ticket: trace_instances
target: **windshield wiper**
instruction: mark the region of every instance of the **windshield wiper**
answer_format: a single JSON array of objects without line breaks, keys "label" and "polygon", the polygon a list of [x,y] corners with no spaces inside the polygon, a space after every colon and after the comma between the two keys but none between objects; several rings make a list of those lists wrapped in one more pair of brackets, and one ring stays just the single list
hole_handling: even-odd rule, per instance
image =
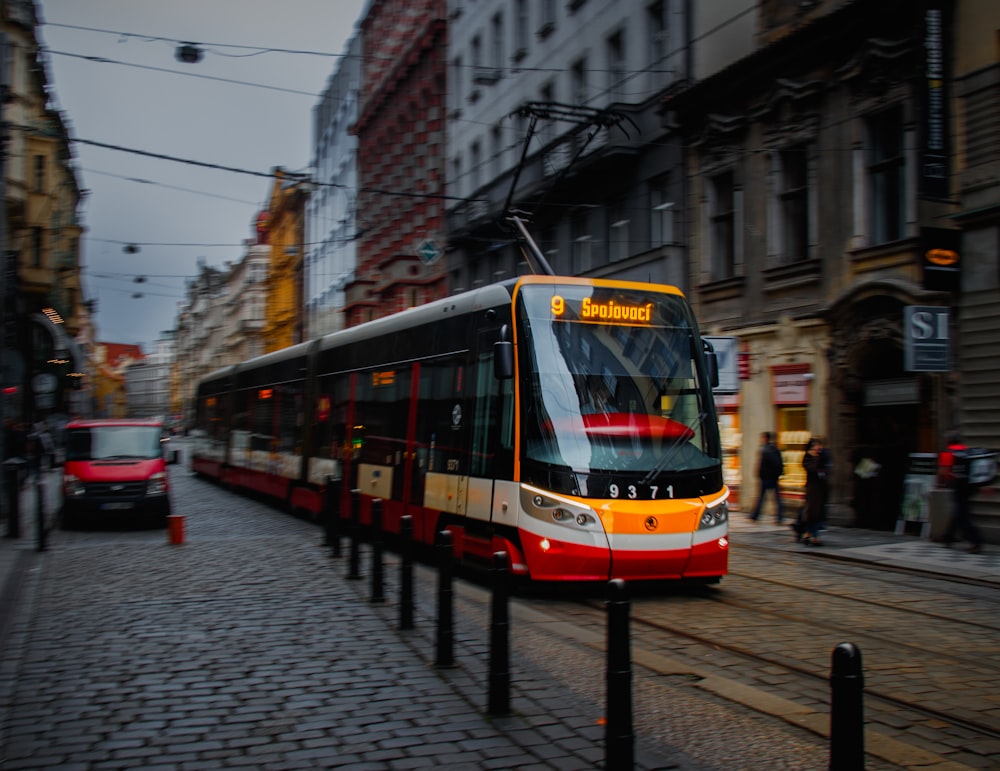
[{"label": "windshield wiper", "polygon": [[[646,474],[640,482],[644,485],[648,485],[669,464],[680,449],[682,440],[678,438],[672,442],[671,446],[650,470]],[[693,432],[700,427],[702,423],[707,416],[707,412],[702,411],[697,417],[691,425],[685,424],[687,428]]]}]

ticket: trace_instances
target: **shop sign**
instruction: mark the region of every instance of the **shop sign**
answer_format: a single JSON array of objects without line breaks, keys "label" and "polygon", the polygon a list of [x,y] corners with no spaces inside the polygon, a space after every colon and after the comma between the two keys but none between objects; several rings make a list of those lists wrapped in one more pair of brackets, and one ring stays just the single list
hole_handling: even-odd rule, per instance
[{"label": "shop sign", "polygon": [[950,167],[949,126],[950,122],[948,86],[949,80],[949,58],[951,53],[948,49],[947,42],[952,32],[945,6],[952,4],[939,0],[930,0],[924,12],[925,22],[924,34],[923,111],[921,130],[920,193],[923,198],[946,199],[949,193],[948,186],[951,171]]},{"label": "shop sign", "polygon": [[789,405],[809,405],[809,384],[813,377],[807,365],[798,365],[779,365],[772,368],[772,400],[774,404]]},{"label": "shop sign", "polygon": [[950,308],[946,306],[906,306],[904,310],[904,370],[908,372],[946,372],[951,370],[950,353]]},{"label": "shop sign", "polygon": [[866,382],[863,402],[866,407],[911,404],[919,403],[918,384],[916,378],[901,378]]},{"label": "shop sign", "polygon": [[941,228],[922,228],[920,245],[921,253],[921,265],[923,276],[923,285],[925,289],[937,291],[959,292],[961,284],[961,231]]}]

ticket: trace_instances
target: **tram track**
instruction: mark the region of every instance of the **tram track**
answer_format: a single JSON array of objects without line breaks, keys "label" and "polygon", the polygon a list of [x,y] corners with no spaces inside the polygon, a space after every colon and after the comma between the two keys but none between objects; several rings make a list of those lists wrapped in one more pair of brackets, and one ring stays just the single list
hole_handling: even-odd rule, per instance
[{"label": "tram track", "polygon": [[[813,667],[778,657],[763,655],[745,647],[726,643],[673,626],[667,625],[633,614],[631,619],[633,626],[640,625],[651,630],[685,638],[717,650],[722,649],[769,667],[778,667],[817,682],[828,683],[829,672],[817,673]],[[930,719],[952,724],[974,732],[984,737],[1000,740],[1000,729],[977,721],[969,720],[948,712],[926,706],[879,691],[866,684],[864,692],[867,699],[876,699],[886,704],[906,709]],[[750,607],[715,597],[711,601],[750,611]],[[976,662],[949,655],[950,660],[968,665]],[[882,638],[885,644],[900,644],[898,640]],[[878,638],[866,633],[864,637],[866,642]],[[833,626],[828,626],[832,631],[843,631]],[[861,642],[861,649],[867,647]]]},{"label": "tram track", "polygon": [[[856,568],[851,575],[841,575],[836,563],[825,563],[823,574],[817,574],[814,560],[808,563],[792,558],[786,562],[786,571],[811,570],[812,579],[804,582],[804,574],[761,577],[750,564],[735,567],[723,587],[695,593],[667,590],[666,594],[639,593],[633,598],[630,619],[635,663],[659,676],[696,686],[700,678],[736,683],[733,691],[745,706],[754,706],[747,693],[759,691],[764,714],[781,718],[780,712],[766,708],[773,698],[804,706],[823,718],[806,725],[793,714],[784,719],[822,734],[828,727],[830,656],[834,644],[824,645],[820,640],[856,642],[866,663],[865,707],[868,730],[948,759],[971,745],[985,745],[1000,740],[1000,729],[985,708],[978,713],[967,708],[978,697],[954,699],[956,673],[981,672],[981,703],[988,704],[992,696],[989,686],[1000,673],[988,651],[995,648],[997,626],[986,621],[997,604],[960,586],[949,592],[945,581],[929,591],[923,587],[925,608],[915,596],[901,602],[899,597],[922,590],[905,582],[882,582],[882,571]],[[572,636],[595,650],[602,650],[605,604],[596,598],[558,598],[542,603],[550,622],[581,629]],[[970,605],[951,614],[940,610],[955,592]],[[839,589],[821,588],[824,582],[855,581]],[[883,599],[864,594],[878,580]],[[948,644],[947,639],[973,639],[969,647]],[[808,612],[789,609],[812,605],[823,608]],[[726,689],[708,688],[726,699]],[[775,564],[771,549],[767,564]]]},{"label": "tram track", "polygon": [[[981,600],[983,593],[994,594],[996,583],[962,576],[950,576],[943,578],[912,568],[880,565],[879,570],[879,582],[881,586],[891,585],[907,590],[926,593],[929,586],[947,586],[949,600],[958,595],[971,599]],[[830,554],[827,560],[827,571],[837,573],[849,580],[857,576],[857,562]],[[753,580],[791,588],[791,583],[731,568],[728,576],[739,576]],[[773,560],[774,547],[740,543],[741,551],[750,551]],[[810,590],[832,597],[843,597],[841,594],[813,585]],[[857,596],[857,601],[893,608],[898,606]],[[902,575],[918,581],[920,585],[915,585],[910,581],[892,581],[886,576]],[[952,617],[923,611],[912,611],[916,613],[924,613],[929,617],[947,620],[956,620]],[[1000,623],[981,625],[991,630],[1000,631]],[[984,592],[961,591],[958,586],[974,587]],[[975,624],[980,623],[962,618],[962,623]],[[995,602],[995,606],[1000,610],[1000,602]]]}]

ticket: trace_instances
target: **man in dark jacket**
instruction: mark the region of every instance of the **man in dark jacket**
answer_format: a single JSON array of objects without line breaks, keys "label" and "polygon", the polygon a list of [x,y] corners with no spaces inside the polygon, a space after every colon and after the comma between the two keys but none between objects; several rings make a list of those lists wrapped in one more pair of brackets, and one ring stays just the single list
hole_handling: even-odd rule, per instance
[{"label": "man in dark jacket", "polygon": [[952,430],[946,436],[946,449],[939,454],[939,483],[952,489],[952,513],[944,534],[935,539],[949,546],[956,540],[960,531],[972,543],[968,551],[975,554],[981,553],[983,541],[982,535],[973,520],[970,501],[972,490],[968,478],[968,463],[965,456],[969,448],[962,441],[958,431]]},{"label": "man in dark jacket", "polygon": [[767,491],[773,491],[776,503],[778,525],[783,522],[783,506],[779,488],[779,480],[783,473],[783,461],[780,451],[774,443],[771,432],[762,432],[761,437],[761,444],[758,457],[757,474],[760,481],[760,491],[757,503],[750,515],[751,519],[758,521]]}]

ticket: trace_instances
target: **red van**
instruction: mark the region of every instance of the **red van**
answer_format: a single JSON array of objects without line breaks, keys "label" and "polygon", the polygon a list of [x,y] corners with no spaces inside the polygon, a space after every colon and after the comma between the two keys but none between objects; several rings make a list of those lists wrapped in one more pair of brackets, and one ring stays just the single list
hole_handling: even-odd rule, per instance
[{"label": "red van", "polygon": [[151,518],[164,526],[171,509],[163,421],[154,419],[90,419],[69,421],[65,430],[65,461],[63,467],[63,497],[62,520],[64,526],[71,524],[84,515],[107,518]]}]

